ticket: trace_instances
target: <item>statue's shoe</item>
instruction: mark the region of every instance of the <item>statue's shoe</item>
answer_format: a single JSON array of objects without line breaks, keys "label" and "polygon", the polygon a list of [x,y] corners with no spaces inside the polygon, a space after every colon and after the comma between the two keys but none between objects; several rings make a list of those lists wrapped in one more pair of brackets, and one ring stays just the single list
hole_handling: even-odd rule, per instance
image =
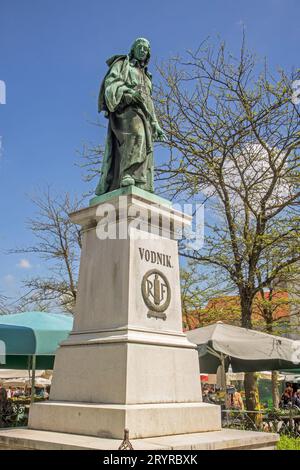
[{"label": "statue's shoe", "polygon": [[122,187],[126,186],[135,185],[135,179],[128,175],[122,178],[121,185]]},{"label": "statue's shoe", "polygon": [[148,181],[144,178],[135,178],[135,184],[138,185],[145,185],[147,182]]}]

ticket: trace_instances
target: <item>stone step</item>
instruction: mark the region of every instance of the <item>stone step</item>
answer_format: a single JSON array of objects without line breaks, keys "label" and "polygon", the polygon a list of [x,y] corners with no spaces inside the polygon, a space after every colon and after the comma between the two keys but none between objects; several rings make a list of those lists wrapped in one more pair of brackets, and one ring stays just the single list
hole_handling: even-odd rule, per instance
[{"label": "stone step", "polygon": [[[217,431],[167,436],[130,440],[134,450],[249,450],[273,450],[279,438],[278,434],[228,429]],[[122,441],[115,439],[108,439],[78,435],[45,431],[31,430],[24,428],[11,428],[0,430],[0,449],[5,450],[14,450],[18,449],[35,450],[117,450]]]}]

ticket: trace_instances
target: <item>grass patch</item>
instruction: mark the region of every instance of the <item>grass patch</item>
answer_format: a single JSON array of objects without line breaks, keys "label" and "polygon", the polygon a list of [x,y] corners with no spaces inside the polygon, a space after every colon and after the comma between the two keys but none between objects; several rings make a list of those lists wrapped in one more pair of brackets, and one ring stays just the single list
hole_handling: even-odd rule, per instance
[{"label": "grass patch", "polygon": [[277,444],[277,450],[300,450],[300,438],[293,438],[283,435],[279,437],[281,438]]}]

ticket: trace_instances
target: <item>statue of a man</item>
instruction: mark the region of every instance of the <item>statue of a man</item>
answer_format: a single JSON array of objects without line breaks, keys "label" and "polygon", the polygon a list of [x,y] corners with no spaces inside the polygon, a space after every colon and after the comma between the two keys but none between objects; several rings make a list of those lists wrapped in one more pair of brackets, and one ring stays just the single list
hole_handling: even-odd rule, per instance
[{"label": "statue of a man", "polygon": [[101,178],[96,190],[96,196],[123,187],[133,185],[153,193],[153,140],[165,140],[164,134],[159,125],[156,117],[151,95],[152,87],[151,75],[148,71],[147,67],[150,57],[150,42],[143,38],[138,38],[134,42],[128,55],[115,55],[107,61],[109,69],[100,87],[98,112],[104,111],[109,120],[107,139],[101,174]]}]

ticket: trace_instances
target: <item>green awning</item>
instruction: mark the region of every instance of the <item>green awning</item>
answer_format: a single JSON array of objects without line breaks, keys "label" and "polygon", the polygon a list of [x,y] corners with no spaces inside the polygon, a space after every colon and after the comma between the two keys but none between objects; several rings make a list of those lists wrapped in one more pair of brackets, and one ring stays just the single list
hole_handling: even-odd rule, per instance
[{"label": "green awning", "polygon": [[3,315],[0,316],[0,340],[5,348],[5,357],[0,356],[0,367],[11,369],[26,369],[30,368],[30,359],[34,354],[36,357],[36,367],[39,369],[52,369],[56,350],[61,342],[66,339],[72,329],[73,321],[73,316],[68,314],[60,314],[41,312],[24,312],[19,314]]}]

